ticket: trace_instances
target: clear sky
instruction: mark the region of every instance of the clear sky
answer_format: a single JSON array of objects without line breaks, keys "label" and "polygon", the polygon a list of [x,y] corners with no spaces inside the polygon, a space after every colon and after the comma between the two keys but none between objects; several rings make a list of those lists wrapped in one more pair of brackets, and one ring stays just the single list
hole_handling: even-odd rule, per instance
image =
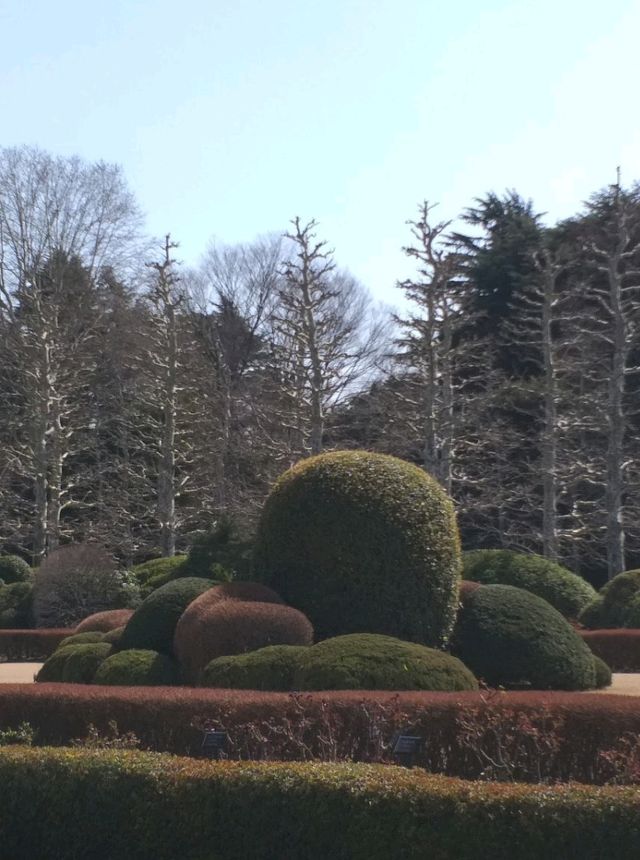
[{"label": "clear sky", "polygon": [[290,217],[317,218],[339,261],[386,302],[396,302],[395,280],[411,271],[399,248],[409,239],[405,224],[423,198],[440,202],[440,217],[451,218],[485,191],[515,188],[553,218],[570,215],[591,192],[615,180],[615,166],[621,164],[625,182],[640,178],[640,51],[640,2],[625,0],[323,0],[105,0],[98,4],[77,0],[0,0],[0,145],[34,144],[51,152],[121,163],[154,234],[173,233],[185,263],[195,263],[212,235],[224,242],[249,240],[261,233],[284,230]]}]

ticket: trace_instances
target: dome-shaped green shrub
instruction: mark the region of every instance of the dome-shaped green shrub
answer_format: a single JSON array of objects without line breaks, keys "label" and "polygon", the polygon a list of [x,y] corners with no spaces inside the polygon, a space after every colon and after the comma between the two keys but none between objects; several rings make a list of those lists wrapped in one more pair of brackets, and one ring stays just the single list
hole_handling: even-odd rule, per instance
[{"label": "dome-shaped green shrub", "polygon": [[588,689],[595,685],[593,655],[582,639],[562,615],[543,599],[522,589],[506,585],[488,585],[480,588],[470,595],[460,610],[451,643],[451,649],[477,676],[493,686],[570,690]]},{"label": "dome-shaped green shrub", "polygon": [[619,574],[609,581],[601,590],[598,596],[589,604],[585,608],[579,617],[581,623],[590,629],[632,627],[637,626],[638,619],[632,611],[632,603],[640,593],[640,570],[631,570]]},{"label": "dome-shaped green shrub", "polygon": [[36,682],[62,682],[64,667],[68,658],[76,649],[84,647],[87,644],[93,644],[84,642],[85,643],[68,644],[63,647],[59,646],[46,660],[35,677]]},{"label": "dome-shaped green shrub", "polygon": [[463,578],[483,584],[495,584],[510,585],[524,589],[544,599],[567,618],[576,619],[583,608],[596,597],[596,591],[585,580],[556,563],[538,555],[521,553],[500,549],[486,550],[482,549],[463,553]]},{"label": "dome-shaped green shrub", "polygon": [[76,633],[91,631],[107,632],[111,630],[125,625],[133,614],[133,609],[115,609],[95,613],[83,619],[76,627]]},{"label": "dome-shaped green shrub", "polygon": [[204,669],[201,678],[201,686],[208,687],[288,692],[294,689],[294,677],[297,671],[300,655],[306,652],[307,646],[276,645],[243,654],[221,657],[212,660]]},{"label": "dome-shaped green shrub", "polygon": [[256,578],[274,588],[287,602],[307,614],[320,638],[353,632],[381,633],[431,645],[443,645],[448,639],[457,611],[460,564],[459,538],[452,503],[436,480],[414,465],[392,457],[359,451],[338,451],[303,460],[279,478],[267,500],[260,520],[254,558]]},{"label": "dome-shaped green shrub", "polygon": [[126,686],[173,686],[180,683],[180,674],[178,665],[174,660],[167,656],[151,650],[135,650],[120,651],[108,657],[100,666],[94,676],[93,683],[101,685]]},{"label": "dome-shaped green shrub", "polygon": [[100,642],[74,646],[71,652],[64,663],[62,671],[62,682],[69,683],[90,684],[98,668],[109,655],[112,650],[110,643]]},{"label": "dome-shaped green shrub", "polygon": [[597,689],[602,689],[611,685],[612,681],[612,673],[610,667],[600,658],[594,655],[595,687]]},{"label": "dome-shaped green shrub", "polygon": [[18,582],[26,582],[31,580],[33,572],[31,568],[21,557],[14,555],[5,555],[0,557],[0,578],[6,585]]},{"label": "dome-shaped green shrub", "polygon": [[294,678],[294,688],[298,690],[411,690],[456,691],[477,689],[477,680],[462,662],[449,654],[414,643],[376,634],[352,634],[325,640],[305,650],[298,658],[298,669]]},{"label": "dome-shaped green shrub", "polygon": [[172,654],[173,637],[178,620],[189,604],[197,597],[212,586],[212,582],[204,579],[187,577],[178,579],[168,583],[150,594],[133,614],[125,626],[119,645],[120,650],[139,649],[157,651],[167,654]]},{"label": "dome-shaped green shrub", "polygon": [[604,603],[604,598],[599,594],[595,599],[585,606],[579,615],[578,620],[583,626],[589,629],[601,629],[606,627],[606,619]]},{"label": "dome-shaped green shrub", "polygon": [[70,645],[89,644],[95,644],[103,641],[104,634],[97,631],[86,631],[78,633],[74,633],[61,640],[57,649],[66,647]]},{"label": "dome-shaped green shrub", "polygon": [[31,582],[19,581],[0,587],[0,629],[23,629],[33,627],[33,615],[32,611],[33,599],[33,586]]}]

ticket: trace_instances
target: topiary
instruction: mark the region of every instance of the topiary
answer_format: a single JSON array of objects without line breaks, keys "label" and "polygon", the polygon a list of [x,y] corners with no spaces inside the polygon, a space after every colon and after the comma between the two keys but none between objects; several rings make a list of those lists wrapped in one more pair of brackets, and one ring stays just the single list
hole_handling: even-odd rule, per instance
[{"label": "topiary", "polygon": [[78,633],[74,633],[66,637],[59,643],[58,648],[63,648],[70,645],[89,644],[94,644],[104,641],[104,634],[98,631],[85,631]]},{"label": "topiary", "polygon": [[535,689],[579,690],[593,687],[595,683],[593,655],[580,636],[560,613],[543,599],[522,589],[506,585],[488,585],[480,588],[469,596],[460,610],[451,643],[451,649],[477,676],[493,686],[518,687],[526,686]]},{"label": "topiary", "polygon": [[452,503],[436,480],[417,467],[393,457],[359,451],[338,451],[303,460],[280,477],[268,498],[260,520],[254,558],[256,578],[274,588],[284,599],[306,613],[321,638],[352,632],[376,632],[439,646],[447,641],[457,611],[460,564],[459,538]]},{"label": "topiary", "polygon": [[81,621],[76,628],[76,633],[91,631],[107,632],[125,625],[133,614],[133,610],[129,609],[115,609],[92,614]]},{"label": "topiary", "polygon": [[449,691],[473,690],[478,688],[476,679],[462,662],[449,654],[414,643],[376,634],[352,634],[325,640],[308,649],[298,659],[298,669],[294,678],[294,688],[298,690],[360,689],[365,690],[416,690]]},{"label": "topiary", "polygon": [[110,643],[101,642],[74,646],[68,650],[71,652],[65,661],[62,670],[62,681],[66,683],[76,683],[87,684],[91,683],[98,668],[110,654],[112,650]]},{"label": "topiary", "polygon": [[113,646],[114,650],[119,650],[119,645],[122,635],[124,631],[124,626],[107,631],[103,636],[102,641],[110,643]]},{"label": "topiary", "polygon": [[33,615],[32,611],[33,593],[33,586],[31,582],[20,581],[0,587],[0,629],[23,629],[33,627]]},{"label": "topiary", "polygon": [[156,558],[129,568],[128,572],[138,584],[144,593],[149,593],[153,588],[151,585],[153,581],[157,582],[157,587],[164,584],[174,578],[177,578],[184,569],[187,556],[183,554],[167,557]]},{"label": "topiary", "polygon": [[585,626],[591,629],[606,628],[617,628],[637,625],[637,617],[631,609],[635,597],[640,594],[640,570],[631,570],[619,574],[609,581],[601,590],[599,595],[584,609],[579,618],[580,622]]},{"label": "topiary", "polygon": [[527,554],[501,549],[481,549],[463,553],[463,578],[483,584],[497,584],[510,585],[524,589],[546,600],[567,618],[576,619],[584,607],[596,597],[596,590],[582,578],[556,563],[536,554]]},{"label": "topiary", "polygon": [[602,689],[611,685],[612,681],[612,673],[610,667],[600,658],[594,654],[595,689]]},{"label": "topiary", "polygon": [[606,627],[605,618],[604,598],[599,594],[595,599],[585,606],[578,617],[578,621],[585,627],[592,629],[598,629]]},{"label": "topiary", "polygon": [[71,643],[63,647],[59,646],[47,659],[42,666],[35,677],[35,682],[62,682],[64,666],[69,656],[73,653],[76,648],[84,647],[86,643]]},{"label": "topiary", "polygon": [[251,570],[252,542],[241,537],[237,526],[228,516],[222,516],[210,531],[196,537],[188,553],[186,566],[191,576],[209,577],[219,580],[250,577]]},{"label": "topiary", "polygon": [[188,605],[197,597],[212,586],[212,581],[203,579],[187,577],[170,582],[150,594],[133,614],[125,626],[119,645],[122,650],[131,649],[140,649],[156,651],[167,654],[172,654],[173,638],[178,620]]},{"label": "topiary", "polygon": [[108,685],[137,686],[173,686],[180,683],[180,675],[179,668],[176,662],[167,656],[151,650],[135,650],[120,651],[108,657],[99,667],[93,679],[93,684]]},{"label": "topiary", "polygon": [[33,572],[30,566],[20,557],[16,555],[4,555],[0,557],[0,579],[6,584],[21,582],[29,582],[32,578]]},{"label": "topiary", "polygon": [[640,594],[637,594],[632,597],[627,606],[624,615],[624,627],[629,628],[640,628]]},{"label": "topiary", "polygon": [[274,645],[243,654],[221,657],[212,660],[203,670],[200,683],[206,687],[288,692],[294,690],[294,678],[297,671],[301,654],[307,651],[307,646]]},{"label": "topiary", "polygon": [[217,657],[248,652],[271,645],[310,645],[313,641],[313,629],[308,619],[298,610],[274,603],[248,602],[225,600],[211,604],[206,601],[206,594],[192,603],[178,622],[174,639],[174,651],[180,662],[186,677],[196,680],[200,671],[213,659]]}]

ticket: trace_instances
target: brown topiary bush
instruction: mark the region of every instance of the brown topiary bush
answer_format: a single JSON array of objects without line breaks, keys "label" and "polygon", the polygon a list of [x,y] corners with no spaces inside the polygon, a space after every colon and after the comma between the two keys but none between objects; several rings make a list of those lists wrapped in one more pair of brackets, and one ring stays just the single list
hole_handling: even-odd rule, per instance
[{"label": "brown topiary bush", "polygon": [[77,626],[75,632],[77,633],[90,631],[107,632],[124,626],[133,614],[133,610],[129,609],[115,609],[92,614],[80,622]]},{"label": "brown topiary bush", "polygon": [[313,629],[308,619],[296,609],[275,603],[222,600],[212,602],[196,600],[188,608],[179,621],[174,638],[174,651],[182,666],[186,678],[196,681],[200,672],[211,660],[217,657],[244,653],[272,645],[310,645],[313,641]]},{"label": "brown topiary bush", "polygon": [[463,580],[460,581],[459,588],[459,603],[463,604],[477,589],[481,587],[480,583],[469,580]]}]

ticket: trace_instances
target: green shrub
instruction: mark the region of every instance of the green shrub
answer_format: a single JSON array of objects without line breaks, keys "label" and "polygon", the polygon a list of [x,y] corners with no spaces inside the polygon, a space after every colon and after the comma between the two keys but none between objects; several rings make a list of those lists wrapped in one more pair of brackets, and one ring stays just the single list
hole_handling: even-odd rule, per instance
[{"label": "green shrub", "polygon": [[32,578],[33,572],[30,566],[21,557],[14,555],[4,555],[0,557],[0,579],[6,584],[21,582],[29,582]]},{"label": "green shrub", "polygon": [[69,644],[63,647],[59,647],[49,656],[40,669],[35,678],[36,682],[63,682],[63,677],[64,667],[69,656],[78,648],[83,648],[88,643],[84,643]]},{"label": "green shrub", "polygon": [[103,638],[102,641],[110,643],[114,648],[114,650],[118,650],[119,646],[124,630],[124,626],[115,628],[103,634]]},{"label": "green shrub", "polygon": [[122,650],[131,649],[143,649],[169,654],[173,652],[173,637],[178,620],[189,604],[197,597],[212,586],[212,582],[206,579],[187,577],[170,582],[150,594],[135,612],[125,626],[119,645]]},{"label": "green shrub", "polygon": [[196,537],[188,553],[186,565],[189,575],[215,579],[222,582],[235,578],[249,579],[251,575],[252,542],[240,536],[237,525],[227,517],[221,517],[211,530]]},{"label": "green shrub", "polygon": [[640,570],[631,570],[619,574],[609,581],[601,590],[598,597],[588,605],[581,614],[579,619],[582,624],[590,629],[632,627],[637,625],[638,617],[632,606],[637,595],[640,595]]},{"label": "green shrub", "polygon": [[417,467],[396,458],[359,451],[338,451],[303,460],[280,477],[268,498],[259,525],[255,554],[255,577],[275,589],[285,601],[306,613],[320,638],[355,632],[382,633],[430,645],[443,645],[449,637],[457,609],[460,566],[459,540],[453,505],[436,480]]},{"label": "green shrub", "polygon": [[31,582],[19,581],[0,587],[0,629],[25,629],[33,627],[33,615],[32,611],[33,595],[33,586]]},{"label": "green shrub", "polygon": [[91,683],[98,668],[110,654],[112,650],[110,643],[99,642],[75,646],[64,663],[62,674],[62,681],[66,683],[74,683],[87,684]]},{"label": "green shrub", "polygon": [[212,660],[204,669],[201,680],[201,685],[207,687],[289,692],[294,689],[294,677],[298,667],[300,655],[307,651],[307,646],[276,645],[243,654],[221,657]]},{"label": "green shrub", "polygon": [[146,594],[153,590],[152,581],[157,583],[156,588],[175,578],[185,569],[186,555],[176,555],[171,557],[156,558],[129,568],[128,572],[138,584],[142,591]]},{"label": "green shrub", "polygon": [[163,654],[150,650],[134,650],[120,651],[108,657],[100,665],[93,679],[93,684],[117,686],[172,686],[180,683],[179,667],[175,661]]},{"label": "green shrub", "polygon": [[596,593],[592,586],[583,579],[560,565],[539,555],[520,553],[508,550],[493,549],[495,550],[476,550],[463,553],[463,578],[485,584],[495,584],[510,585],[524,589],[546,600],[567,618],[575,619],[586,605],[596,597]]},{"label": "green shrub", "polygon": [[592,688],[595,684],[593,655],[577,633],[560,613],[543,599],[522,589],[506,585],[487,585],[478,589],[467,598],[459,613],[451,644],[452,650],[477,676],[493,686],[520,687],[543,689],[576,690]]},{"label": "green shrub", "polygon": [[59,648],[67,647],[68,645],[89,644],[101,643],[104,639],[104,634],[98,631],[83,631],[85,632],[74,633],[60,641]]},{"label": "green shrub", "polygon": [[595,685],[595,689],[601,689],[610,686],[612,682],[612,673],[610,667],[598,656],[594,655]]},{"label": "green shrub", "polygon": [[477,689],[477,682],[471,672],[457,659],[448,654],[416,644],[377,634],[352,634],[326,640],[306,650],[299,658],[299,669],[295,676],[294,685],[296,690],[414,690],[453,691]]},{"label": "green shrub", "polygon": [[624,627],[634,629],[640,628],[640,594],[635,594],[629,601],[624,614]]}]

